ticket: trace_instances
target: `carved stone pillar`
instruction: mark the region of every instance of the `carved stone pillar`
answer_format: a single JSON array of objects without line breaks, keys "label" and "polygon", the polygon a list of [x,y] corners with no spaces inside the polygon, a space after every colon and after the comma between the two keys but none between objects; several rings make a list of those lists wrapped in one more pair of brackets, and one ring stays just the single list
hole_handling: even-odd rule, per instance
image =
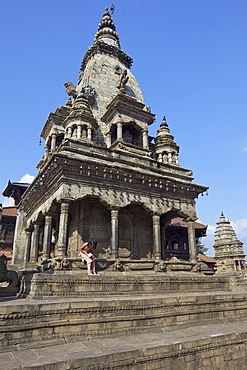
[{"label": "carved stone pillar", "polygon": [[81,125],[78,125],[77,128],[77,139],[80,139],[82,135],[82,129]]},{"label": "carved stone pillar", "polygon": [[38,223],[34,223],[34,229],[32,233],[31,245],[30,260],[32,262],[37,262],[38,258],[38,254],[39,240],[39,236],[40,226]]},{"label": "carved stone pillar", "polygon": [[58,241],[58,256],[62,257],[66,256],[67,248],[67,244],[68,224],[69,204],[69,202],[68,201],[64,201],[61,203],[60,216],[59,222]]},{"label": "carved stone pillar", "polygon": [[51,151],[54,152],[56,147],[56,134],[52,134],[51,145]]},{"label": "carved stone pillar", "polygon": [[30,258],[31,246],[32,234],[32,230],[30,229],[26,229],[26,242],[24,254],[24,263],[29,262]]},{"label": "carved stone pillar", "polygon": [[189,247],[190,261],[192,262],[196,262],[197,260],[197,256],[196,241],[194,225],[193,221],[189,221],[187,222],[188,228],[188,239]]},{"label": "carved stone pillar", "polygon": [[170,151],[168,154],[168,163],[172,163],[172,154]]},{"label": "carved stone pillar", "polygon": [[175,152],[174,157],[174,163],[177,164],[178,164],[178,156]]},{"label": "carved stone pillar", "polygon": [[91,127],[88,127],[87,134],[88,141],[89,139],[91,142],[92,138],[92,131]]},{"label": "carved stone pillar", "polygon": [[118,123],[117,124],[117,140],[122,141],[122,123],[120,122]]},{"label": "carved stone pillar", "polygon": [[143,143],[143,147],[144,149],[148,149],[148,132],[147,130],[143,130],[142,133]]},{"label": "carved stone pillar", "polygon": [[155,259],[161,259],[161,245],[160,226],[160,216],[158,215],[153,215],[152,220],[153,218],[153,245],[154,251],[153,251]]},{"label": "carved stone pillar", "polygon": [[49,153],[49,148],[47,144],[44,146],[44,159],[46,159],[48,157]]},{"label": "carved stone pillar", "polygon": [[115,209],[112,209],[111,212],[111,256],[114,260],[115,259],[118,257],[118,217],[119,211]]},{"label": "carved stone pillar", "polygon": [[45,218],[44,234],[43,243],[43,255],[42,260],[45,260],[49,258],[50,256],[51,241],[52,223],[52,216],[50,215],[46,215]]},{"label": "carved stone pillar", "polygon": [[72,127],[69,127],[67,131],[67,137],[70,138],[72,137]]},{"label": "carved stone pillar", "polygon": [[158,156],[158,160],[157,158],[158,162],[161,162],[161,164],[163,160],[162,153],[159,153]]},{"label": "carved stone pillar", "polygon": [[106,143],[108,149],[111,145],[111,134],[109,131],[106,135]]}]

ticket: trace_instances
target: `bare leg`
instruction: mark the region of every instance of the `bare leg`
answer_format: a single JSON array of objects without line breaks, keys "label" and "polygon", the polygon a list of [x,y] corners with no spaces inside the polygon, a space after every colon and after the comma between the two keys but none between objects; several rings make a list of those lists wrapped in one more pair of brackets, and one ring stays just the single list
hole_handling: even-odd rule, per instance
[{"label": "bare leg", "polygon": [[94,259],[92,262],[92,270],[93,274],[96,274],[96,262]]},{"label": "bare leg", "polygon": [[92,270],[92,263],[91,262],[87,262],[87,269],[88,275],[92,275],[93,271]]}]

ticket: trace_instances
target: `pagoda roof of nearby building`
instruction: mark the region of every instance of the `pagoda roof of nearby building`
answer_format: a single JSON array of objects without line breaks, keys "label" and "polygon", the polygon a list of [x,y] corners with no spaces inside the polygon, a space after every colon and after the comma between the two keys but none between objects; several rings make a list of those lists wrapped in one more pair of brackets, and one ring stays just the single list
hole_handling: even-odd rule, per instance
[{"label": "pagoda roof of nearby building", "polygon": [[[172,219],[169,225],[170,226],[178,227],[182,227],[187,228],[187,222],[182,220],[182,219],[178,217],[173,219]],[[194,222],[194,227],[197,229],[205,229],[205,231],[206,233],[207,225],[202,224],[198,222]]]},{"label": "pagoda roof of nearby building", "polygon": [[4,191],[2,192],[3,196],[7,197],[11,197],[15,200],[15,204],[16,206],[19,202],[21,198],[21,197],[30,184],[29,183],[11,182],[9,179],[8,184]]},{"label": "pagoda roof of nearby building", "polygon": [[198,254],[197,257],[199,259],[207,263],[216,263],[216,260],[213,258],[206,256],[202,254]]},{"label": "pagoda roof of nearby building", "polygon": [[15,217],[17,216],[17,207],[13,206],[9,206],[7,207],[3,207],[2,210],[2,216]]}]

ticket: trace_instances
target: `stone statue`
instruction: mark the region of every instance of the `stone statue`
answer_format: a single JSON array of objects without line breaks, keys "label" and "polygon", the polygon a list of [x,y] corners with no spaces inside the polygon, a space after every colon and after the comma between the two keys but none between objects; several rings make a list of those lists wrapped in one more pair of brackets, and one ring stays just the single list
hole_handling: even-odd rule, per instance
[{"label": "stone statue", "polygon": [[71,83],[73,82],[67,82],[65,83],[64,84],[65,88],[66,86],[66,92],[68,95],[74,97],[72,98],[76,98],[78,94],[76,90],[76,87]]},{"label": "stone statue", "polygon": [[124,70],[120,78],[120,81],[118,86],[116,86],[120,89],[124,89],[124,87],[127,83],[129,79],[129,77],[127,75],[127,70]]},{"label": "stone statue", "polygon": [[18,284],[18,275],[16,271],[10,270],[7,269],[7,263],[8,259],[4,254],[0,256],[0,282],[9,282],[9,287],[16,287]]},{"label": "stone statue", "polygon": [[95,101],[95,97],[96,93],[94,88],[92,86],[88,85],[84,87],[83,87],[81,91],[86,97],[88,101],[89,106],[90,105],[93,105]]}]

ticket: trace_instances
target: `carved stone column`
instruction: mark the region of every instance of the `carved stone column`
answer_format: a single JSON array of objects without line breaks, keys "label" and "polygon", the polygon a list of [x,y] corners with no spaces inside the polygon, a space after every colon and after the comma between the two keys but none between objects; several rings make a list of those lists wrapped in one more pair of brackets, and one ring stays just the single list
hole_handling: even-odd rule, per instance
[{"label": "carved stone column", "polygon": [[51,151],[54,152],[56,147],[56,134],[52,134],[51,143]]},{"label": "carved stone column", "polygon": [[143,130],[142,133],[143,143],[143,147],[144,149],[148,149],[148,132],[147,130]]},{"label": "carved stone column", "polygon": [[111,209],[111,256],[114,260],[115,259],[118,257],[118,217],[119,211],[116,209]]},{"label": "carved stone column", "polygon": [[117,124],[117,140],[122,141],[122,124],[123,123],[119,122]]},{"label": "carved stone column", "polygon": [[49,258],[50,256],[51,241],[52,223],[52,216],[50,215],[46,215],[45,218],[44,234],[43,243],[43,253],[42,260],[45,260]]},{"label": "carved stone column", "polygon": [[44,159],[46,159],[48,157],[49,153],[49,148],[47,144],[45,144],[44,149]]},{"label": "carved stone column", "polygon": [[111,134],[109,131],[106,135],[106,143],[108,149],[111,145]]},{"label": "carved stone column", "polygon": [[158,215],[153,215],[152,220],[153,218],[153,241],[154,255],[155,259],[161,259],[161,244],[160,227],[160,216]]},{"label": "carved stone column", "polygon": [[188,239],[189,247],[190,261],[192,262],[196,262],[197,260],[197,256],[196,241],[194,225],[194,222],[190,220],[188,222],[187,220],[188,230]]},{"label": "carved stone column", "polygon": [[32,234],[32,230],[30,229],[26,229],[26,242],[24,254],[24,259],[23,257],[24,263],[29,262],[30,258],[31,246]]},{"label": "carved stone column", "polygon": [[69,127],[67,130],[67,137],[70,138],[72,137],[72,127]]},{"label": "carved stone column", "polygon": [[61,203],[60,216],[59,222],[58,241],[58,256],[62,257],[66,256],[67,248],[67,243],[68,225],[68,221],[69,205],[69,201],[64,201]]},{"label": "carved stone column", "polygon": [[82,135],[82,129],[81,125],[78,125],[77,128],[77,139],[80,139]]},{"label": "carved stone column", "polygon": [[31,245],[30,260],[32,262],[37,262],[38,258],[38,254],[39,240],[39,236],[40,226],[38,223],[34,223],[34,229],[32,233]]},{"label": "carved stone column", "polygon": [[88,127],[87,134],[88,141],[89,139],[91,142],[92,138],[92,131],[91,127]]}]

